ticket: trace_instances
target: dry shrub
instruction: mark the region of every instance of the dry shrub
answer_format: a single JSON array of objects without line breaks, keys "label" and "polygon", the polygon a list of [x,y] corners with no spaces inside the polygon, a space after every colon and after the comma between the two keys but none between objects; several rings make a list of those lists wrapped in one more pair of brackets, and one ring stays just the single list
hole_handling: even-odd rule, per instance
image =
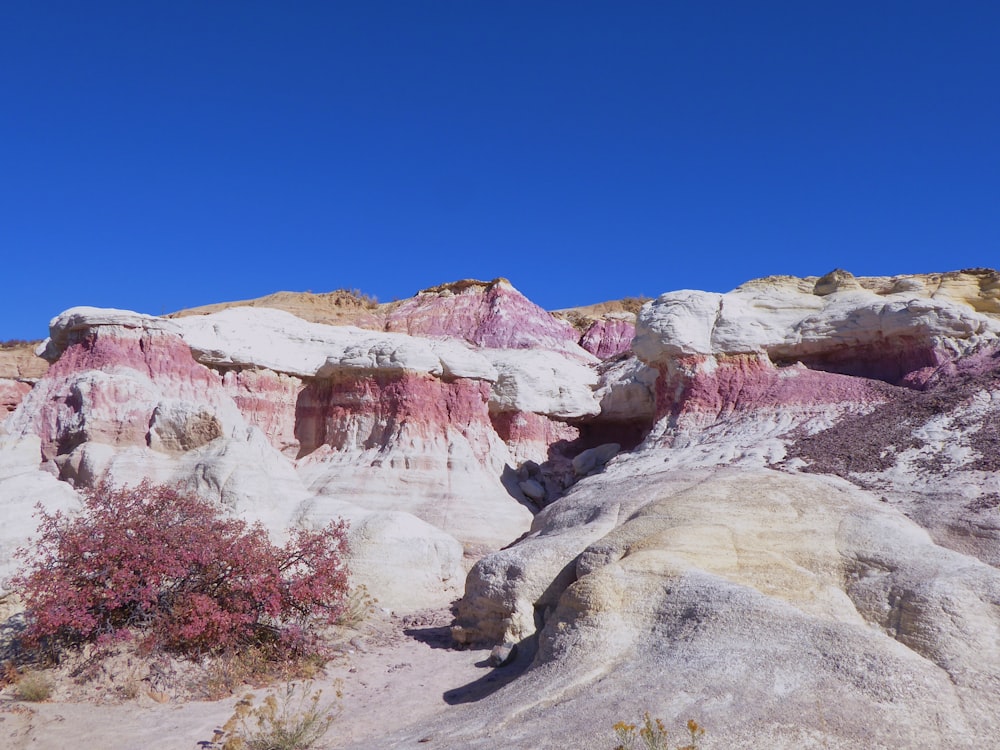
[{"label": "dry shrub", "polygon": [[[253,694],[249,694],[236,705],[234,713],[222,728],[217,730],[212,742],[200,744],[219,750],[307,750],[324,737],[339,712],[335,701],[322,702],[322,690],[312,690],[312,682],[298,684],[290,682],[281,693],[270,691],[261,703],[255,706]],[[341,698],[339,689],[335,698]]]},{"label": "dry shrub", "polygon": [[336,623],[340,627],[356,629],[372,615],[379,601],[371,596],[366,586],[362,584],[353,588],[347,596],[344,603],[343,610]]},{"label": "dry shrub", "polygon": [[618,742],[614,750],[698,750],[699,742],[705,731],[694,719],[687,721],[686,727],[688,736],[685,744],[672,747],[669,742],[667,729],[663,721],[659,719],[653,719],[648,712],[643,715],[643,721],[641,726],[624,722],[619,722],[613,726]]},{"label": "dry shrub", "polygon": [[300,680],[310,680],[320,675],[328,660],[327,654],[322,651],[277,656],[268,647],[252,646],[235,651],[214,655],[206,660],[203,673],[190,683],[189,688],[190,693],[207,700],[217,700],[228,697],[247,686],[260,687],[277,681]]},{"label": "dry shrub", "polygon": [[623,298],[620,302],[623,310],[634,314],[638,314],[642,306],[647,302],[651,301],[652,298],[644,295],[632,296]]},{"label": "dry shrub", "polygon": [[204,675],[194,687],[195,691],[201,693],[206,700],[218,700],[229,696],[246,685],[257,685],[265,682],[272,668],[265,653],[260,648],[250,647],[239,651],[222,654],[208,660]]},{"label": "dry shrub", "polygon": [[37,671],[28,671],[21,675],[15,684],[15,696],[18,700],[30,702],[41,702],[46,700],[51,696],[53,689],[53,683],[49,676]]}]

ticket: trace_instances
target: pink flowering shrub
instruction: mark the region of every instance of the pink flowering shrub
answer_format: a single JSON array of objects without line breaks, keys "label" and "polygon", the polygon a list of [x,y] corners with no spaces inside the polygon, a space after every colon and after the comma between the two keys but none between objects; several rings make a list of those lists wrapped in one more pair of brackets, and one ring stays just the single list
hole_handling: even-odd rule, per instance
[{"label": "pink flowering shrub", "polygon": [[219,652],[247,645],[275,645],[286,653],[307,645],[316,625],[335,621],[344,606],[348,584],[344,561],[346,526],[341,520],[319,531],[298,530],[284,547],[274,546],[262,526],[222,516],[211,503],[177,489],[145,483],[121,490],[102,485],[85,495],[82,513],[71,517],[38,509],[39,533],[34,550],[18,550],[25,567],[11,581],[26,605],[28,624],[22,640],[26,646],[54,653],[67,646],[129,637],[134,631],[142,632],[148,646],[183,653]]}]

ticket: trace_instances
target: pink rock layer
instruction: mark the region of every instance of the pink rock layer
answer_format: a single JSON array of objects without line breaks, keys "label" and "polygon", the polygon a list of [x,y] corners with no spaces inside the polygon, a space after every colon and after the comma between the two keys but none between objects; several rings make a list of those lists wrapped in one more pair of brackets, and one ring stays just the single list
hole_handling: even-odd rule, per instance
[{"label": "pink rock layer", "polygon": [[193,396],[218,387],[218,374],[195,361],[188,346],[179,336],[158,331],[139,331],[122,335],[112,326],[110,329],[91,329],[71,342],[46,373],[55,378],[89,370],[112,372],[121,368],[133,369],[158,383],[165,380],[176,384]]},{"label": "pink rock layer", "polygon": [[[816,353],[789,357],[789,362],[800,361],[811,369],[880,380],[884,382],[911,387],[920,387],[940,367],[953,359],[954,355],[936,347],[925,338],[900,336],[889,339],[870,343],[835,346]],[[773,352],[772,359],[779,361]]]},{"label": "pink rock layer", "polygon": [[300,445],[299,456],[305,456],[324,444],[338,450],[380,448],[398,441],[405,431],[407,441],[417,437],[432,441],[438,438],[448,440],[449,430],[456,430],[468,440],[477,458],[485,464],[490,451],[488,437],[490,427],[487,403],[490,393],[488,384],[478,380],[458,379],[446,382],[429,375],[410,372],[368,372],[357,373],[343,372],[332,378],[312,381],[300,392],[295,410],[295,435]]},{"label": "pink rock layer", "polygon": [[261,429],[275,448],[294,458],[300,447],[295,432],[296,408],[299,395],[303,388],[303,382],[294,376],[279,374],[269,370],[248,370],[227,370],[223,376],[222,384],[248,423]]},{"label": "pink rock layer", "polygon": [[982,383],[984,388],[991,388],[1000,378],[1000,345],[992,344],[983,347],[957,360],[950,359],[937,367],[925,378],[921,385],[922,389],[930,390],[953,383],[973,382]]},{"label": "pink rock layer", "polygon": [[[47,460],[68,452],[83,442],[94,440],[115,445],[145,445],[154,408],[161,397],[187,399],[200,402],[210,401],[213,393],[221,395],[221,379],[218,374],[194,361],[188,346],[177,336],[160,332],[94,329],[76,336],[26,398],[31,401],[31,408],[25,410],[29,424],[19,425],[22,432],[31,431],[41,437],[43,458]],[[119,377],[126,370],[134,370],[137,377]],[[94,373],[103,373],[114,377],[100,377]]]},{"label": "pink rock layer", "polygon": [[0,379],[0,417],[13,412],[32,388],[30,384],[14,380],[4,379]]},{"label": "pink rock layer", "polygon": [[492,427],[506,444],[517,461],[533,460],[539,463],[549,460],[550,447],[571,443],[579,437],[579,428],[535,413],[518,411],[491,414]]},{"label": "pink rock layer", "polygon": [[885,402],[891,387],[879,381],[810,369],[800,366],[777,368],[764,357],[755,355],[732,355],[718,358],[714,364],[705,355],[689,355],[676,358],[666,366],[660,365],[656,387],[656,418],[672,417],[679,425],[689,420],[701,423],[707,418],[714,420],[762,408],[805,407],[845,403],[860,404]]},{"label": "pink rock layer", "polygon": [[580,346],[600,359],[607,359],[622,353],[630,351],[636,328],[634,323],[628,320],[610,319],[596,320],[580,339]]},{"label": "pink rock layer", "polygon": [[388,314],[385,330],[424,336],[448,336],[463,339],[475,345],[492,348],[524,349],[541,347],[561,350],[577,342],[578,335],[574,328],[533,303],[501,279],[488,283],[473,282],[454,293],[452,285],[438,292],[426,292],[404,301]]}]

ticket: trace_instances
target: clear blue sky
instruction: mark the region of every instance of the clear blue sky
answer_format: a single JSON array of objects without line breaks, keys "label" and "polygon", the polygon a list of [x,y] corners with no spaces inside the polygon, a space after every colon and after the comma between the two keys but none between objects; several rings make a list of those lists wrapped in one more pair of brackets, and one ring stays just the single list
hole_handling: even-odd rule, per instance
[{"label": "clear blue sky", "polygon": [[456,278],[503,276],[548,309],[685,287],[726,291],[749,278],[776,273],[811,275],[842,267],[858,274],[895,274],[1000,264],[1000,3],[951,1],[624,2],[481,0],[383,2],[171,0],[60,2],[40,0],[0,4],[0,338],[42,338],[50,316],[79,303],[155,312],[288,290],[324,291],[353,286],[387,300]]}]

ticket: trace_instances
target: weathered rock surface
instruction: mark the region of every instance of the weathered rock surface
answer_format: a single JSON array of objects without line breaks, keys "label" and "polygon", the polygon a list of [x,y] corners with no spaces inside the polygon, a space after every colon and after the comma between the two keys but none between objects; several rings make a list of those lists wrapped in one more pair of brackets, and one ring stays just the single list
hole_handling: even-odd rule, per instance
[{"label": "weathered rock surface", "polygon": [[0,434],[0,539],[0,594],[4,589],[4,581],[15,569],[14,552],[34,532],[36,524],[33,514],[36,505],[41,504],[52,512],[57,510],[67,512],[79,508],[79,499],[71,487],[45,472],[38,471],[38,457],[40,450],[40,440],[36,437],[18,440]]},{"label": "weathered rock surface", "polygon": [[548,349],[576,354],[578,335],[571,325],[557,319],[516,291],[506,279],[497,279],[491,282],[469,280],[451,283],[425,290],[413,298],[401,302],[388,313],[386,330],[422,336],[444,336],[460,338],[479,346],[496,349]]},{"label": "weathered rock surface", "polygon": [[13,412],[23,399],[24,397],[32,388],[31,384],[16,380],[0,380],[0,417]]},{"label": "weathered rock surface", "polygon": [[46,371],[48,364],[45,360],[35,354],[37,343],[25,342],[14,345],[0,345],[0,380],[9,380],[34,381],[41,377]]},{"label": "weathered rock surface", "polygon": [[[634,351],[657,374],[653,391],[656,424],[642,447],[579,483],[536,517],[528,537],[479,561],[470,574],[453,633],[462,642],[537,644],[534,660],[516,683],[491,695],[488,711],[519,718],[496,729],[514,744],[529,741],[531,719],[573,728],[560,741],[584,743],[624,716],[696,717],[725,746],[801,747],[815,741],[830,747],[919,747],[929,741],[973,748],[1000,734],[995,708],[1000,700],[999,484],[994,432],[1000,395],[994,272],[975,272],[926,277],[858,280],[843,272],[819,279],[765,279],[723,295],[684,291],[663,295],[641,311]],[[608,411],[638,414],[645,409],[638,362],[625,360],[604,367],[604,382],[630,384],[603,396]],[[486,709],[471,705],[433,728],[448,746],[491,747],[476,728]]]},{"label": "weathered rock surface", "polygon": [[592,324],[580,339],[580,346],[601,359],[606,359],[630,351],[632,342],[635,335],[635,316],[627,313],[610,314]]},{"label": "weathered rock surface", "polygon": [[[292,525],[330,516],[333,507],[357,523],[351,531],[356,574],[386,606],[407,609],[441,605],[459,593],[468,561],[517,537],[530,525],[531,508],[513,476],[518,454],[546,454],[550,436],[576,436],[577,430],[566,422],[598,412],[590,355],[559,334],[563,325],[525,299],[504,281],[467,294],[445,329],[422,330],[425,336],[307,322],[285,311],[263,307],[222,307],[219,311],[170,319],[117,310],[74,308],[53,319],[44,352],[53,365],[35,387],[17,390],[26,403],[3,422],[3,430],[17,440],[39,439],[41,464],[71,485],[84,489],[104,479],[133,485],[146,477],[189,487],[281,534]],[[441,293],[425,295],[409,314],[415,328],[432,318]],[[541,349],[499,349],[468,342],[527,347],[534,331],[540,337]],[[545,425],[541,437],[511,428],[518,423]]]},{"label": "weathered rock surface", "polygon": [[438,716],[355,740],[333,741],[337,747],[605,747],[613,724],[649,712],[675,727],[691,716],[708,728],[706,747],[989,748],[1000,729],[1000,273],[977,269],[945,274],[859,279],[842,270],[811,278],[773,277],[750,282],[727,294],[679,290],[648,301],[637,314],[634,343],[624,349],[633,310],[577,308],[558,322],[502,281],[446,284],[399,303],[357,306],[375,321],[335,327],[259,306],[167,320],[118,311],[75,309],[56,319],[46,352],[55,363],[0,427],[0,506],[17,517],[1,548],[28,533],[27,502],[72,508],[78,488],[102,479],[179,482],[248,517],[264,519],[273,532],[342,516],[352,522],[352,568],[383,604],[404,611],[456,602],[453,638],[494,648],[494,673],[449,692]]},{"label": "weathered rock surface", "polygon": [[25,342],[20,344],[0,346],[0,421],[17,407],[35,383],[46,371],[48,364],[45,360],[37,356],[34,351],[36,344]]},{"label": "weathered rock surface", "polygon": [[641,306],[649,298],[627,298],[597,304],[555,311],[554,315],[574,326],[580,335],[579,342],[580,346],[600,359],[605,360],[631,351],[631,343],[635,333],[636,316]]},{"label": "weathered rock surface", "polygon": [[[636,715],[635,703],[659,716],[696,718],[725,746],[795,747],[817,736],[831,747],[916,747],[941,731],[968,748],[1000,731],[994,710],[1000,675],[1000,572],[985,562],[935,544],[926,531],[875,496],[839,480],[764,470],[661,471],[651,457],[639,456],[644,471],[624,463],[584,482],[537,518],[531,534],[512,548],[488,556],[475,567],[459,610],[459,639],[531,643],[537,638],[537,653],[530,669],[511,686],[491,696],[490,713],[519,717],[498,727],[514,743],[528,740],[524,719],[538,716],[567,728],[561,739],[570,744],[603,734],[618,717]],[[483,712],[472,707],[436,728],[450,746],[491,747],[475,730]]]}]

